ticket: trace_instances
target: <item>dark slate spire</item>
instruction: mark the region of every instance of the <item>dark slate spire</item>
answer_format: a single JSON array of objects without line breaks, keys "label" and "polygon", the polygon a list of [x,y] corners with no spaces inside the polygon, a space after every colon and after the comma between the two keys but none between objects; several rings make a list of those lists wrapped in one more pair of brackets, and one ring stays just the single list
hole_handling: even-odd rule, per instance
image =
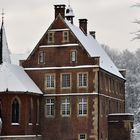
[{"label": "dark slate spire", "polygon": [[8,45],[5,32],[4,23],[4,12],[2,12],[2,23],[0,31],[0,64],[4,63],[2,62],[11,63],[10,54],[8,47]]}]

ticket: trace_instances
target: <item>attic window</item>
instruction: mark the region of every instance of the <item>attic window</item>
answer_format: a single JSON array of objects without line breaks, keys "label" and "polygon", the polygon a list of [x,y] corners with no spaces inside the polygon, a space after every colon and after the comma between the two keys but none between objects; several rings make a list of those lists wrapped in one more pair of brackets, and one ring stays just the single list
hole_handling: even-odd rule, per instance
[{"label": "attic window", "polygon": [[72,50],[70,53],[71,62],[76,62],[77,60],[77,51],[76,50]]},{"label": "attic window", "polygon": [[48,32],[48,42],[49,44],[54,43],[54,32]]},{"label": "attic window", "polygon": [[69,31],[63,31],[63,41],[64,43],[69,42]]},{"label": "attic window", "polygon": [[40,51],[38,57],[38,62],[41,63],[45,63],[45,52],[44,51]]}]

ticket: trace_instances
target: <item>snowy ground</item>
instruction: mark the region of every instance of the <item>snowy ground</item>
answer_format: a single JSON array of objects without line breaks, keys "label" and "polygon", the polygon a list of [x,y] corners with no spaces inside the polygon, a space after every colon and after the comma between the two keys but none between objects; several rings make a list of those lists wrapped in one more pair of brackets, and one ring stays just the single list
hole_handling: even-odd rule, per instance
[{"label": "snowy ground", "polygon": [[131,134],[132,137],[132,140],[140,140],[140,123],[137,124],[136,125],[135,123],[134,128],[132,132],[132,136]]}]

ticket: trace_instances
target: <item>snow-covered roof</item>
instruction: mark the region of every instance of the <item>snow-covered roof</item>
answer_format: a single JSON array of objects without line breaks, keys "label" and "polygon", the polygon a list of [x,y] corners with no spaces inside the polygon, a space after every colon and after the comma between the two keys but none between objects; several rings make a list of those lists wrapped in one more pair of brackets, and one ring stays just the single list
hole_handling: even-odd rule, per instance
[{"label": "snow-covered roof", "polygon": [[26,73],[22,67],[7,63],[2,63],[0,66],[0,92],[10,91],[11,92],[29,92],[38,94],[42,94],[41,90],[37,87],[37,86],[32,80]]},{"label": "snow-covered roof", "polygon": [[91,57],[100,57],[100,67],[105,70],[119,77],[124,79],[124,78],[121,74],[118,69],[110,58],[98,42],[89,34],[90,35],[85,35],[81,30],[80,28],[72,24],[67,20],[65,18],[65,21],[67,25],[71,30],[77,38],[81,44],[85,49]]},{"label": "snow-covered roof", "polygon": [[0,45],[2,52],[2,54],[1,53],[0,55],[2,55],[2,61],[2,62],[11,63],[10,54],[10,52],[8,48],[8,43],[7,42],[5,30],[3,21],[2,24],[0,31]]}]

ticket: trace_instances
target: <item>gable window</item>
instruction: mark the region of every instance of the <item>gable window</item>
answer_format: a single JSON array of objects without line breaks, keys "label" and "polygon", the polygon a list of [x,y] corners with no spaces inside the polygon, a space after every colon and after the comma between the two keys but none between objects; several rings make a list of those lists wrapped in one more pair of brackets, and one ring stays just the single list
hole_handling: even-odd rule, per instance
[{"label": "gable window", "polygon": [[45,77],[45,89],[54,89],[55,87],[55,74],[46,74]]},{"label": "gable window", "polygon": [[69,31],[63,31],[63,42],[69,42]]},{"label": "gable window", "polygon": [[81,87],[87,87],[88,85],[88,73],[79,73],[78,76],[78,86]]},{"label": "gable window", "polygon": [[70,114],[70,98],[66,97],[64,98],[62,98],[61,101],[61,115],[64,116],[69,116]]},{"label": "gable window", "polygon": [[70,88],[71,86],[71,75],[69,74],[62,74],[61,77],[61,81],[62,81],[61,83],[62,85],[61,84],[62,88]]},{"label": "gable window", "polygon": [[12,124],[18,124],[19,122],[19,117],[20,113],[19,115],[20,107],[18,100],[15,98],[12,102]]},{"label": "gable window", "polygon": [[72,50],[70,53],[71,62],[76,62],[77,60],[77,51],[76,50]]},{"label": "gable window", "polygon": [[45,52],[44,51],[40,51],[38,57],[38,62],[41,63],[45,63]]},{"label": "gable window", "polygon": [[46,109],[45,107],[46,112],[45,116],[48,117],[53,117],[55,113],[55,109],[54,98],[48,98],[50,99],[46,99]]},{"label": "gable window", "polygon": [[87,140],[87,138],[86,134],[79,134],[79,140]]},{"label": "gable window", "polygon": [[83,116],[87,115],[87,98],[85,97],[82,97],[78,98],[78,114],[79,116]]},{"label": "gable window", "polygon": [[54,43],[54,32],[48,32],[48,42],[49,44]]}]

